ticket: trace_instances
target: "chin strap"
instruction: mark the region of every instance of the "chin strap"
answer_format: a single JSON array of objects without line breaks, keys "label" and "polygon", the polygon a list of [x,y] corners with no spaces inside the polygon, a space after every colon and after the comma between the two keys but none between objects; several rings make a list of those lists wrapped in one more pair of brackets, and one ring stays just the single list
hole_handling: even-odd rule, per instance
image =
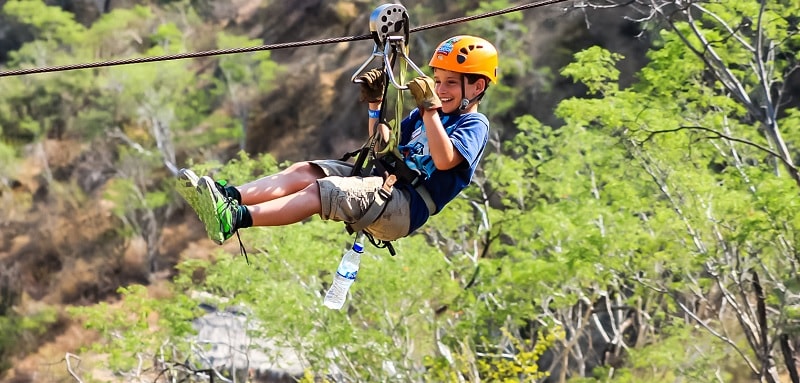
[{"label": "chin strap", "polygon": [[463,98],[462,99],[459,108],[460,111],[465,111],[472,102],[478,101],[483,98],[484,93],[482,93],[471,99]]},{"label": "chin strap", "polygon": [[463,112],[467,109],[470,104],[476,101],[480,101],[485,93],[485,91],[470,99],[466,97],[466,92],[465,85],[467,80],[466,76],[462,74],[461,79],[461,94],[462,98],[458,109]]}]

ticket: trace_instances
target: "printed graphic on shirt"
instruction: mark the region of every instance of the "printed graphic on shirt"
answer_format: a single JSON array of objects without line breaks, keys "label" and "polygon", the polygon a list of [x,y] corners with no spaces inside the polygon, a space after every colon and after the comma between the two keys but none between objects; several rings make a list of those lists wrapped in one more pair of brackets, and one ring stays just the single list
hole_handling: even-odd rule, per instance
[{"label": "printed graphic on shirt", "polygon": [[415,129],[412,133],[410,139],[410,141],[412,141],[419,137],[422,133],[422,123],[421,121],[416,124]]},{"label": "printed graphic on shirt", "polygon": [[[415,128],[407,145],[404,145],[399,148],[400,152],[403,153],[406,164],[413,170],[419,171],[425,180],[437,170],[430,154],[430,148],[428,144],[428,140],[425,127],[421,120],[416,122]],[[450,116],[445,115],[441,120],[443,125],[447,126]],[[454,127],[445,128],[448,136]]]}]

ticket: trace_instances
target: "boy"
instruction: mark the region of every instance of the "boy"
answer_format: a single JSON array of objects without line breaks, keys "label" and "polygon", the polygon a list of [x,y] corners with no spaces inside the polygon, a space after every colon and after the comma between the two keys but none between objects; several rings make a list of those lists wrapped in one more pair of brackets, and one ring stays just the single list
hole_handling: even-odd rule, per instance
[{"label": "boy", "polygon": [[[419,177],[401,177],[393,187],[380,215],[362,230],[376,239],[390,241],[406,236],[418,229],[469,184],[488,140],[489,122],[478,110],[478,105],[490,83],[496,82],[498,57],[496,49],[486,40],[472,36],[455,36],[439,44],[428,65],[433,69],[433,79],[425,76],[416,78],[407,84],[418,106],[401,123],[399,150],[403,157],[400,161]],[[179,174],[178,191],[198,214],[212,240],[221,245],[239,229],[254,226],[272,226],[296,223],[318,213],[321,218],[353,224],[360,220],[379,196],[385,179],[376,173],[363,177],[350,175],[354,165],[343,161],[321,160],[295,163],[283,171],[236,187],[221,185],[207,176],[199,178],[190,170],[182,169]],[[369,104],[369,135],[376,124],[382,100],[384,76],[376,68],[360,76],[362,100]]]}]

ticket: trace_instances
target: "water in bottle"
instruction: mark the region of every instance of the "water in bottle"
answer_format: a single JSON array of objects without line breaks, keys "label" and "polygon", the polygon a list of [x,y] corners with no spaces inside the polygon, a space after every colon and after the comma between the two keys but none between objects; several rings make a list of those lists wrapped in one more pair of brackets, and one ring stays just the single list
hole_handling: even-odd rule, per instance
[{"label": "water in bottle", "polygon": [[351,249],[344,254],[336,271],[332,285],[326,294],[324,300],[324,305],[332,309],[340,309],[343,305],[346,299],[350,287],[355,280],[359,268],[360,258],[363,251],[363,244],[356,242]]}]

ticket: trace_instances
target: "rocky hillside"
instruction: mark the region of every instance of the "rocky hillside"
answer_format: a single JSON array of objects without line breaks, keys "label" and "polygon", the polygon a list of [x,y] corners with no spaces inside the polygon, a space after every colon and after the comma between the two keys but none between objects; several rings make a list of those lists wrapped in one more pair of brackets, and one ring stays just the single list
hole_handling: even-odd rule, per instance
[{"label": "rocky hillside", "polygon": [[[0,188],[0,264],[0,317],[12,311],[24,316],[45,305],[89,304],[114,298],[118,287],[133,283],[149,284],[158,294],[160,282],[169,279],[175,263],[183,257],[206,257],[214,246],[204,239],[198,222],[178,199],[165,211],[158,259],[153,270],[147,265],[143,238],[124,240],[117,233],[121,224],[111,213],[112,205],[102,198],[103,185],[109,180],[109,153],[95,148],[103,142],[83,142],[61,137],[25,149],[26,157],[20,176]],[[336,157],[359,146],[364,138],[361,115],[365,108],[357,102],[358,90],[349,80],[353,72],[371,53],[372,41],[334,44],[273,51],[272,59],[289,69],[270,93],[262,95],[246,136],[246,150],[251,153],[271,152],[277,159],[294,161],[309,158]],[[368,15],[378,3],[369,1],[337,2],[318,0],[274,1],[242,0],[196,1],[199,14],[208,22],[262,40],[266,44],[368,34]],[[554,73],[570,59],[571,52],[597,43],[632,58],[624,62],[632,68],[640,67],[646,42],[638,38],[635,26],[612,13],[586,15],[581,11],[565,12],[561,5],[526,11],[523,18],[528,31],[522,42],[534,65]],[[53,325],[14,348],[12,368],[6,375],[7,381],[21,382],[34,381],[43,364],[62,359],[66,350],[73,350],[93,337],[58,311]],[[546,123],[557,124],[551,113],[557,101],[583,91],[578,87],[554,75],[547,88],[542,88],[543,78],[503,78],[509,85],[525,89],[526,96],[503,115],[493,116],[499,138],[510,137],[515,116],[532,113]],[[48,2],[75,13],[76,20],[88,26],[102,14],[116,8],[158,2],[143,0],[52,0]],[[470,32],[467,24],[426,31],[412,37],[412,60],[424,66],[433,42],[452,34]],[[24,28],[0,16],[0,62],[31,37]],[[467,9],[477,9],[479,1],[471,1],[469,5],[445,10],[441,5],[431,5],[431,12],[411,15],[414,26],[464,16]],[[50,180],[78,184],[85,196],[69,195]],[[218,157],[225,161],[239,148],[233,144],[221,148]]]}]

